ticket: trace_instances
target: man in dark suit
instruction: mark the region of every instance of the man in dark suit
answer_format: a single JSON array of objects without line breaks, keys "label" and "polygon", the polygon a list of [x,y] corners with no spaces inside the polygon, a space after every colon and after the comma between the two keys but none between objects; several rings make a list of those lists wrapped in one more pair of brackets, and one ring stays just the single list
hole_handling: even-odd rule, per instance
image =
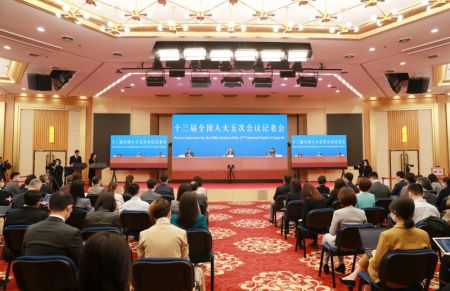
[{"label": "man in dark suit", "polygon": [[194,157],[195,155],[191,148],[188,148],[186,152],[185,153],[185,157]]},{"label": "man in dark suit", "polygon": [[356,192],[354,193],[359,193],[359,190],[357,186],[352,182],[354,177],[353,173],[348,172],[344,174],[343,179],[346,183],[346,187],[348,187],[354,190]]},{"label": "man in dark suit", "polygon": [[283,185],[281,185],[277,187],[274,195],[273,198],[274,201],[271,203],[270,212],[269,221],[272,222],[273,215],[275,211],[275,202],[277,198],[278,197],[284,195],[287,197],[287,196],[290,191],[290,185],[292,177],[289,175],[285,175],[283,178]]},{"label": "man in dark suit", "polygon": [[80,231],[78,229],[66,224],[65,221],[71,214],[74,202],[71,194],[58,191],[51,195],[49,206],[51,211],[49,218],[28,227],[24,237],[23,244],[24,255],[60,255],[70,257],[77,265],[83,245],[83,242]]},{"label": "man in dark suit", "polygon": [[[27,176],[27,180],[25,182],[25,187],[23,190],[13,197],[11,208],[19,209],[23,207],[25,203],[24,201],[24,197],[25,193],[31,190],[32,190],[40,191],[42,184],[39,180],[35,178],[29,181]],[[32,176],[36,177],[33,175],[32,175]]]},{"label": "man in dark suit", "polygon": [[394,187],[390,194],[393,196],[399,196],[402,189],[407,184],[405,180],[405,173],[402,171],[397,171],[396,174],[397,182]]},{"label": "man in dark suit", "polygon": [[371,172],[368,178],[372,181],[372,185],[368,192],[374,194],[376,199],[377,198],[385,198],[390,197],[390,192],[389,187],[385,185],[380,182],[379,181],[378,173],[376,172]]},{"label": "man in dark suit", "polygon": [[156,187],[155,192],[163,196],[171,197],[174,198],[174,191],[172,187],[168,185],[168,176],[166,175],[162,175],[160,178],[161,184]]},{"label": "man in dark suit", "polygon": [[24,207],[17,209],[12,209],[7,212],[5,220],[5,226],[21,224],[22,225],[30,225],[36,223],[45,219],[48,217],[48,212],[43,210],[40,206],[42,198],[40,191],[34,190],[28,190],[24,195]]},{"label": "man in dark suit", "polygon": [[316,189],[320,192],[318,193],[325,194],[329,194],[330,192],[330,188],[326,186],[327,181],[326,177],[322,175],[323,176],[319,176],[318,179],[319,186]]},{"label": "man in dark suit", "polygon": [[78,154],[80,154],[80,151],[79,150],[75,150],[74,155],[70,157],[69,164],[71,166],[73,166],[74,163],[82,163],[82,157]]},{"label": "man in dark suit", "polygon": [[225,156],[228,157],[234,157],[235,155],[234,150],[231,148],[230,148],[226,151]]}]

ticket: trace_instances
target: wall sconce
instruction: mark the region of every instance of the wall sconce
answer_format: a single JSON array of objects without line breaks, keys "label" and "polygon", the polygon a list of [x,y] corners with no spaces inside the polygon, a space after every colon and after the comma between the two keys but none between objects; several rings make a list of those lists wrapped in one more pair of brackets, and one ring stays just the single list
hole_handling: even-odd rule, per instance
[{"label": "wall sconce", "polygon": [[403,144],[406,144],[408,141],[408,139],[407,126],[402,126],[401,131],[401,140]]},{"label": "wall sconce", "polygon": [[52,144],[55,142],[55,128],[54,126],[50,126],[49,129],[49,143]]}]

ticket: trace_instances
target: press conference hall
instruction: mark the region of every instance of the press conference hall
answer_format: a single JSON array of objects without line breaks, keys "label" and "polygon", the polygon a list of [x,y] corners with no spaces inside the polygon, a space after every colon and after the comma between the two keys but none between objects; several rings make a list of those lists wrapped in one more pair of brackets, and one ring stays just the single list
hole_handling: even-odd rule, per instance
[{"label": "press conference hall", "polygon": [[450,290],[450,0],[189,0],[1,0],[0,13],[0,290],[58,291],[315,290]]}]

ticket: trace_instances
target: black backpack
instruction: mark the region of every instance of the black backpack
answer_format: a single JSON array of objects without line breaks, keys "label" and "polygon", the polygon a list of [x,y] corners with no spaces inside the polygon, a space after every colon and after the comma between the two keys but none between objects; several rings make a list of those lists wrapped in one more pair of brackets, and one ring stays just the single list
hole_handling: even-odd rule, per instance
[{"label": "black backpack", "polygon": [[426,231],[427,231],[431,238],[432,237],[446,237],[450,236],[450,227],[447,223],[447,222],[439,218],[430,216],[426,219],[423,220],[417,224],[417,228],[418,227]]}]

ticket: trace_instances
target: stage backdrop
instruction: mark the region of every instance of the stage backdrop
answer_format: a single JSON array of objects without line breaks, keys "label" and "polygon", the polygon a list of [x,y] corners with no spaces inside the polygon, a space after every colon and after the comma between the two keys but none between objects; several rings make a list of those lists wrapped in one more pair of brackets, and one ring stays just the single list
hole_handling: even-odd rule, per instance
[{"label": "stage backdrop", "polygon": [[150,135],[111,135],[110,148],[110,167],[113,169],[140,169],[163,168],[167,168],[168,142],[168,136]]},{"label": "stage backdrop", "polygon": [[347,139],[345,135],[295,135],[291,137],[292,151],[292,166],[295,168],[347,168]]},{"label": "stage backdrop", "polygon": [[191,179],[194,173],[200,175],[204,178],[223,180],[227,179],[228,166],[234,166],[234,172],[236,179],[275,179],[281,177],[287,170],[287,115],[280,115],[208,114],[183,114],[181,115],[173,115],[172,120],[172,174],[174,179]]}]

